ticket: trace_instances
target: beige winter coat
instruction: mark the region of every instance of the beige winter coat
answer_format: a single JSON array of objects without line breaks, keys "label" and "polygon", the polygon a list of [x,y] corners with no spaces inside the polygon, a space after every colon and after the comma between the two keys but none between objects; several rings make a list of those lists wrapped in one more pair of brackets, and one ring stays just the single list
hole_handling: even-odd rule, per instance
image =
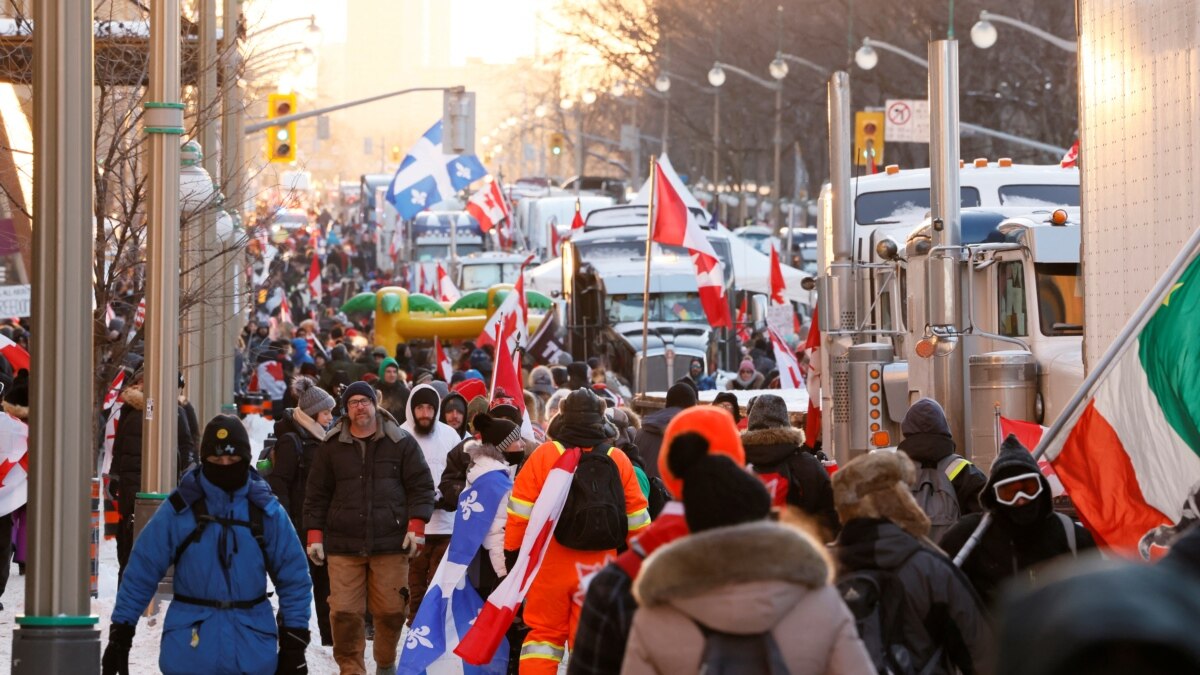
[{"label": "beige winter coat", "polygon": [[633,589],[640,606],[635,615],[621,672],[633,675],[653,673],[674,675],[699,672],[705,640],[697,622],[717,631],[738,634],[771,632],[792,675],[829,674],[865,675],[874,672],[868,653],[858,636],[852,616],[831,584],[831,566],[822,548],[806,535],[790,527],[765,522],[710,530],[681,539],[658,550],[646,561]]}]

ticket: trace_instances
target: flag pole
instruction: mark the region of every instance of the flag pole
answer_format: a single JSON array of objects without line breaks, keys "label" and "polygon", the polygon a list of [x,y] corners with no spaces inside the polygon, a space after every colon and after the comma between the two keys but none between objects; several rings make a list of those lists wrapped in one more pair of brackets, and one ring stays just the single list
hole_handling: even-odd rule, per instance
[{"label": "flag pole", "polygon": [[[1160,277],[1121,331],[1109,346],[1059,416],[1042,436],[1032,455],[1035,461],[1040,460],[1056,437],[1069,425],[1076,421],[1082,412],[1083,402],[1090,399],[1100,379],[1116,359],[1123,355],[1132,342],[1132,337],[1144,328],[1170,291],[1175,280],[1193,259],[1200,248],[1200,229],[1196,229],[1189,238],[1180,252]],[[985,513],[975,530],[954,559],[954,564],[960,567],[991,524],[993,514],[989,511]]]},{"label": "flag pole", "polygon": [[646,390],[646,381],[648,373],[647,359],[648,345],[648,321],[650,305],[650,285],[651,257],[654,217],[655,213],[655,189],[657,181],[655,158],[652,156],[650,160],[650,184],[646,248],[645,255],[646,259],[643,301],[643,327],[641,359],[639,363],[639,394],[644,397]]}]

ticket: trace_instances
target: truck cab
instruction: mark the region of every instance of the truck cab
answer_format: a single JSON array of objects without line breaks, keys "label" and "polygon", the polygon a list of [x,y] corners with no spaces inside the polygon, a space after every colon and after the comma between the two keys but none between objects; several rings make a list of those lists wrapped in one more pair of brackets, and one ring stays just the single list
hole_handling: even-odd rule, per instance
[{"label": "truck cab", "polygon": [[481,251],[459,257],[454,268],[453,274],[457,288],[464,293],[477,290],[486,290],[495,284],[515,284],[526,256],[516,253],[508,253],[497,251]]}]

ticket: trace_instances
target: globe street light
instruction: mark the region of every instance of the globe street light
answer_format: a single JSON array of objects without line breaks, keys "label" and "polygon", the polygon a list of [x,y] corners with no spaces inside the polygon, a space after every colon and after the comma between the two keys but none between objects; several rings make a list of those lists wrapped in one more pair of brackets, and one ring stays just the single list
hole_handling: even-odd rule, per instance
[{"label": "globe street light", "polygon": [[878,55],[875,48],[896,54],[928,70],[929,64],[927,60],[889,43],[865,37],[860,48],[855,55],[856,65],[865,70],[870,70],[878,64]]},{"label": "globe street light", "polygon": [[664,73],[659,75],[654,82],[654,86],[657,91],[665,94],[671,89],[671,80],[669,76]]},{"label": "globe street light", "polygon": [[718,88],[722,86],[726,80],[726,76],[723,69],[719,65],[715,65],[708,73],[708,80],[711,86]]},{"label": "globe street light", "polygon": [[574,101],[568,98],[563,98],[560,102],[560,108],[565,111],[572,109],[574,105]]},{"label": "globe street light", "polygon": [[626,84],[622,81],[616,81],[612,86],[610,90],[613,96],[619,98],[623,97],[626,92]]},{"label": "globe street light", "polygon": [[971,38],[974,45],[982,49],[987,49],[994,45],[999,37],[993,22],[1010,25],[1041,39],[1065,51],[1076,53],[1078,47],[1075,41],[1061,38],[1030,24],[1007,16],[996,14],[983,10],[980,14],[979,21],[971,28]]},{"label": "globe street light", "polygon": [[864,70],[870,70],[877,66],[878,60],[878,54],[871,46],[864,44],[855,52],[855,62],[858,67]]},{"label": "globe street light", "polygon": [[547,109],[545,105],[540,104],[535,107],[534,112],[535,117],[540,118],[544,118],[547,113]]},{"label": "globe street light", "polygon": [[777,53],[776,58],[770,62],[768,69],[770,76],[776,80],[783,80],[788,74],[789,68],[786,62],[782,57],[781,53]]},{"label": "globe street light", "polygon": [[589,89],[583,92],[582,97],[582,102],[586,105],[590,105],[594,103],[597,99],[597,94],[593,90]]}]

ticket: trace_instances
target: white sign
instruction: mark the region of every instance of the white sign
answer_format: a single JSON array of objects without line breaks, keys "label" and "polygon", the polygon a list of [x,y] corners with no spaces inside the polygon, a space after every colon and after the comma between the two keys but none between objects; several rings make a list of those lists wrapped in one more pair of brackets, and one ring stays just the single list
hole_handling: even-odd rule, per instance
[{"label": "white sign", "polygon": [[0,317],[25,318],[30,316],[31,298],[31,285],[16,285],[0,286]]},{"label": "white sign", "polygon": [[928,99],[890,99],[886,101],[885,114],[885,142],[903,142],[928,143],[930,139],[929,108]]},{"label": "white sign", "polygon": [[767,308],[767,323],[769,327],[777,332],[781,336],[786,337],[795,333],[794,321],[795,315],[795,310],[792,304],[789,302],[782,305],[772,305]]}]

